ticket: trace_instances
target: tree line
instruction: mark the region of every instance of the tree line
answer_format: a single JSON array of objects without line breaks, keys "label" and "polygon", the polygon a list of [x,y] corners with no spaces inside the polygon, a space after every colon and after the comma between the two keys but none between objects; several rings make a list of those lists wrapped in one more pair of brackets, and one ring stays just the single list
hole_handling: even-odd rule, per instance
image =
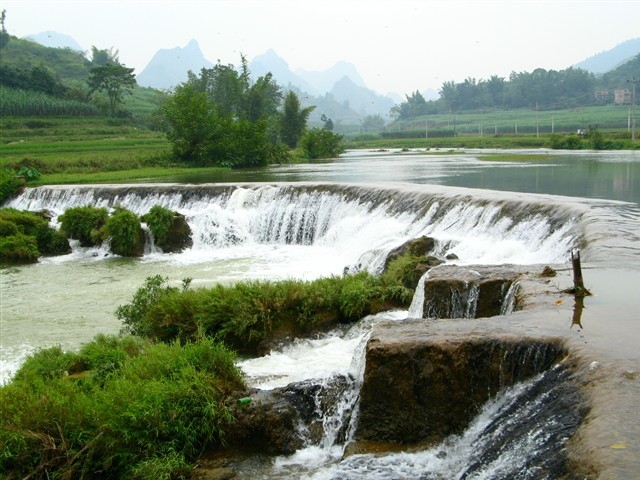
[{"label": "tree line", "polygon": [[479,80],[470,77],[461,82],[448,81],[443,83],[439,91],[440,99],[427,102],[419,90],[405,96],[406,100],[392,108],[391,115],[398,120],[424,115],[485,109],[505,109],[528,108],[542,110],[546,109],[567,108],[597,104],[594,91],[598,83],[595,75],[583,69],[571,67],[560,71],[539,68],[531,72],[512,72],[508,79],[493,74],[488,80]]}]

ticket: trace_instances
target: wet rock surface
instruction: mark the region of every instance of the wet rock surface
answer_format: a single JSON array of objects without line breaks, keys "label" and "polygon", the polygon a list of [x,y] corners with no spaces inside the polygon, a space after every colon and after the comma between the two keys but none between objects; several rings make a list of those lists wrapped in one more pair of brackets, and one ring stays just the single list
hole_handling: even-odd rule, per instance
[{"label": "wet rock surface", "polygon": [[446,338],[425,336],[424,322],[409,321],[401,323],[378,325],[367,346],[365,372],[360,401],[360,414],[357,433],[357,440],[389,441],[407,444],[440,442],[450,435],[460,433],[480,410],[481,406],[502,388],[546,370],[566,354],[562,342],[494,336],[486,337],[463,336]]},{"label": "wet rock surface", "polygon": [[524,267],[512,266],[469,266],[441,265],[430,269],[428,278],[424,281],[424,295],[423,318],[472,318],[489,317],[502,314],[507,306],[505,302],[513,300],[508,298],[509,289],[525,272]]}]

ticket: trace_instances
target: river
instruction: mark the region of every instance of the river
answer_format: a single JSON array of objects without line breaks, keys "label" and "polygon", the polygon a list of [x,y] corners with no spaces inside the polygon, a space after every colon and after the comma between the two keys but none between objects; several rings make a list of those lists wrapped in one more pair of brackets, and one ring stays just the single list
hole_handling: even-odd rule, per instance
[{"label": "river", "polygon": [[[194,233],[194,248],[179,254],[150,253],[139,259],[124,259],[109,254],[106,248],[83,249],[75,245],[70,255],[42,259],[35,265],[4,267],[0,270],[0,381],[7,381],[31,351],[53,345],[74,350],[98,333],[118,333],[120,325],[113,313],[118,305],[128,302],[147,276],[161,274],[177,285],[188,276],[195,287],[248,279],[313,278],[341,274],[345,269],[379,271],[387,251],[409,239],[426,234],[438,239],[439,254],[456,253],[459,264],[549,264],[566,272],[571,249],[581,248],[587,284],[597,293],[585,301],[585,329],[569,333],[587,337],[596,347],[637,362],[640,327],[635,320],[640,303],[635,293],[640,285],[640,152],[474,151],[397,151],[373,152],[357,150],[329,162],[272,166],[261,170],[232,172],[217,177],[187,176],[171,179],[172,185],[158,185],[152,177],[139,185],[46,187],[30,189],[7,205],[22,209],[50,209],[56,216],[71,206],[90,204],[112,207],[118,203],[142,215],[157,203],[185,214]],[[300,380],[350,372],[353,356],[365,334],[347,336],[338,335],[294,346],[265,358],[243,363],[250,382],[265,389]],[[521,156],[514,160],[488,161],[481,158],[486,154]],[[607,312],[615,312],[616,323],[602,321]],[[392,312],[386,318],[405,318],[408,312]],[[558,327],[570,331],[571,323]]]}]

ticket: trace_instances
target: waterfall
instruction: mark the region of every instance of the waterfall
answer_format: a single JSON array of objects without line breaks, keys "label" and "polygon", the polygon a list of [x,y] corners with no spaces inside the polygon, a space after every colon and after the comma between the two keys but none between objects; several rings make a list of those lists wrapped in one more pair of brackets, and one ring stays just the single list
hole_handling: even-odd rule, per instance
[{"label": "waterfall", "polygon": [[507,315],[512,314],[516,305],[516,296],[519,289],[519,282],[515,281],[510,284],[505,295],[504,296],[504,300],[501,309],[500,315]]},{"label": "waterfall", "polygon": [[425,283],[429,275],[429,271],[427,271],[419,280],[418,284],[415,291],[411,304],[408,311],[408,318],[423,318],[424,298],[425,295],[424,288]]},{"label": "waterfall", "polygon": [[474,192],[473,196],[458,189],[414,186],[390,187],[343,185],[280,184],[276,185],[216,185],[182,186],[173,185],[48,187],[29,188],[7,204],[11,207],[28,210],[48,209],[57,216],[69,207],[88,205],[111,208],[119,204],[139,215],[147,213],[153,205],[160,205],[185,215],[193,233],[193,250],[201,253],[247,245],[297,245],[340,250],[343,259],[356,268],[379,272],[389,251],[409,239],[428,234],[460,258],[460,264],[545,263],[560,263],[582,238],[580,218],[586,213],[580,205],[558,205],[545,199]]}]

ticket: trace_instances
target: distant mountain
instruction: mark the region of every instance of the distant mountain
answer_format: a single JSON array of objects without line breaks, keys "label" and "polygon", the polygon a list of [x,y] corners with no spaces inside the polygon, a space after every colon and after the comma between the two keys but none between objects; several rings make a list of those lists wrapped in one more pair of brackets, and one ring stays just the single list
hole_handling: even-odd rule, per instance
[{"label": "distant mountain", "polygon": [[273,49],[269,49],[265,53],[255,57],[249,64],[249,69],[253,77],[257,78],[271,72],[274,78],[279,85],[286,87],[290,85],[296,87],[303,92],[313,95],[320,93],[301,77],[291,71],[287,62],[279,56]]},{"label": "distant mountain", "polygon": [[374,114],[379,114],[386,117],[393,106],[394,102],[391,98],[380,95],[371,90],[358,85],[349,76],[343,76],[333,87],[330,92],[337,101],[342,102],[348,102],[349,107],[363,116]]},{"label": "distant mountain", "polygon": [[323,71],[306,71],[299,68],[294,72],[312,86],[317,92],[329,92],[337,82],[346,76],[356,85],[367,89],[367,87],[364,81],[353,64],[343,61],[339,61],[335,65],[328,69]]},{"label": "distant mountain", "polygon": [[603,74],[627,62],[640,52],[640,38],[636,38],[624,42],[609,50],[597,54],[581,62],[574,65],[574,67],[581,68],[596,74]]},{"label": "distant mountain", "polygon": [[46,31],[37,34],[29,35],[25,38],[46,47],[57,48],[68,48],[72,50],[82,52],[83,48],[70,36],[53,31]]},{"label": "distant mountain", "polygon": [[188,80],[188,70],[197,73],[203,68],[211,68],[215,65],[207,60],[202,53],[196,40],[191,40],[184,48],[178,47],[171,49],[162,49],[157,52],[143,71],[136,75],[136,79],[139,85],[149,87],[160,89],[168,89]]}]

